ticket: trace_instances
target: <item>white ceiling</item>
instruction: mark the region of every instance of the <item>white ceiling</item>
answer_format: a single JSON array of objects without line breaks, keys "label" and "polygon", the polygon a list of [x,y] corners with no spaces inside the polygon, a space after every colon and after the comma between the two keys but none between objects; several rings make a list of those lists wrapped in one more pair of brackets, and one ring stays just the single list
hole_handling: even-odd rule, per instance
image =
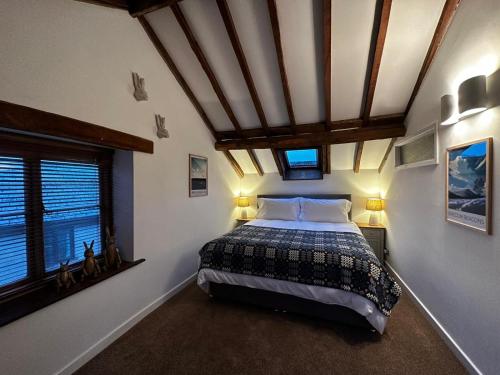
[{"label": "white ceiling", "polygon": [[[386,39],[371,114],[373,116],[404,112],[429,46],[445,0],[393,0]],[[276,0],[285,63],[296,120],[298,124],[324,121],[322,26],[322,0]],[[332,0],[332,83],[331,114],[333,120],[360,118],[363,93],[375,10],[376,0]],[[289,123],[281,82],[266,0],[227,0],[235,26],[268,122],[272,126],[285,125]],[[255,128],[261,125],[230,42],[215,0],[183,0],[180,6],[238,120],[243,128]],[[148,20],[171,56],[217,130],[230,130],[234,129],[188,43],[170,8],[165,8],[146,15]],[[361,169],[376,169],[390,140],[365,142],[361,164]],[[332,169],[353,169],[354,144],[332,146]],[[265,172],[277,171],[270,150],[255,150]],[[232,152],[245,173],[256,173],[246,152]]]},{"label": "white ceiling", "polygon": [[416,81],[439,19],[445,0],[400,0],[392,2],[390,18],[372,108],[371,116],[404,112]]},{"label": "white ceiling", "polygon": [[360,117],[365,78],[366,75],[376,0],[332,0],[332,40],[331,44],[332,52],[332,81],[331,104],[332,120],[342,120]]}]

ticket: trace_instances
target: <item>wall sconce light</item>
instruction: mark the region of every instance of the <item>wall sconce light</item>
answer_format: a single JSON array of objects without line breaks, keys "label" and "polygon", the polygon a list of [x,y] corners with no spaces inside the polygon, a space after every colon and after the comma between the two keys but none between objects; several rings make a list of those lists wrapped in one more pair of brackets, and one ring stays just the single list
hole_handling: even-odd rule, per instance
[{"label": "wall sconce light", "polygon": [[441,97],[441,120],[440,125],[451,125],[457,123],[459,119],[456,96],[452,95],[445,95]]},{"label": "wall sconce light", "polygon": [[487,109],[486,79],[486,76],[483,75],[470,78],[460,84],[458,92],[458,103],[460,120],[464,118],[483,111]]}]

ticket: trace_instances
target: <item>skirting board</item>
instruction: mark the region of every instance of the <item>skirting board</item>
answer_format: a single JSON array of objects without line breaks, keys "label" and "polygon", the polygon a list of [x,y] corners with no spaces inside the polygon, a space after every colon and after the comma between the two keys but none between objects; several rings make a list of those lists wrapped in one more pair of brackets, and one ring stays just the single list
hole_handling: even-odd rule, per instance
[{"label": "skirting board", "polygon": [[169,299],[182,290],[190,283],[196,279],[196,272],[183,281],[142,309],[125,321],[85,351],[74,359],[55,374],[58,375],[70,375],[107,347],[130,329],[141,320]]},{"label": "skirting board", "polygon": [[461,348],[458,344],[433,315],[431,312],[422,302],[390,264],[386,261],[385,265],[393,276],[397,279],[397,281],[403,288],[424,314],[424,315],[445,342],[450,349],[465,367],[469,373],[473,374],[482,375],[482,373],[479,369]]}]

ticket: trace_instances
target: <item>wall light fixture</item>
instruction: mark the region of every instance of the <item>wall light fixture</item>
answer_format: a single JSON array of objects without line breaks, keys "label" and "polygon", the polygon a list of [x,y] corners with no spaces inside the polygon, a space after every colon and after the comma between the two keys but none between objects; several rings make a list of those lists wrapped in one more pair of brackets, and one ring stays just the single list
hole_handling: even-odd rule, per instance
[{"label": "wall light fixture", "polygon": [[457,99],[454,95],[445,95],[441,97],[441,118],[440,125],[451,125],[457,123],[459,120],[458,110]]},{"label": "wall light fixture", "polygon": [[483,111],[487,109],[486,79],[486,76],[480,75],[468,79],[461,83],[458,90],[458,100],[459,116],[461,120],[465,118]]}]

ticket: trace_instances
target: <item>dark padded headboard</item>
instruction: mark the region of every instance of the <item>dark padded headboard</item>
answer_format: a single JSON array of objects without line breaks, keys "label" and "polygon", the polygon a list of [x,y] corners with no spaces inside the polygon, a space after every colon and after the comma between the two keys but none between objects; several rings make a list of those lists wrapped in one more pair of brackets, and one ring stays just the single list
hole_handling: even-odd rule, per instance
[{"label": "dark padded headboard", "polygon": [[[296,198],[301,197],[311,199],[345,199],[351,202],[351,194],[262,194],[257,196],[257,198],[268,198],[279,199]],[[349,221],[351,218],[352,208],[349,214]]]}]

